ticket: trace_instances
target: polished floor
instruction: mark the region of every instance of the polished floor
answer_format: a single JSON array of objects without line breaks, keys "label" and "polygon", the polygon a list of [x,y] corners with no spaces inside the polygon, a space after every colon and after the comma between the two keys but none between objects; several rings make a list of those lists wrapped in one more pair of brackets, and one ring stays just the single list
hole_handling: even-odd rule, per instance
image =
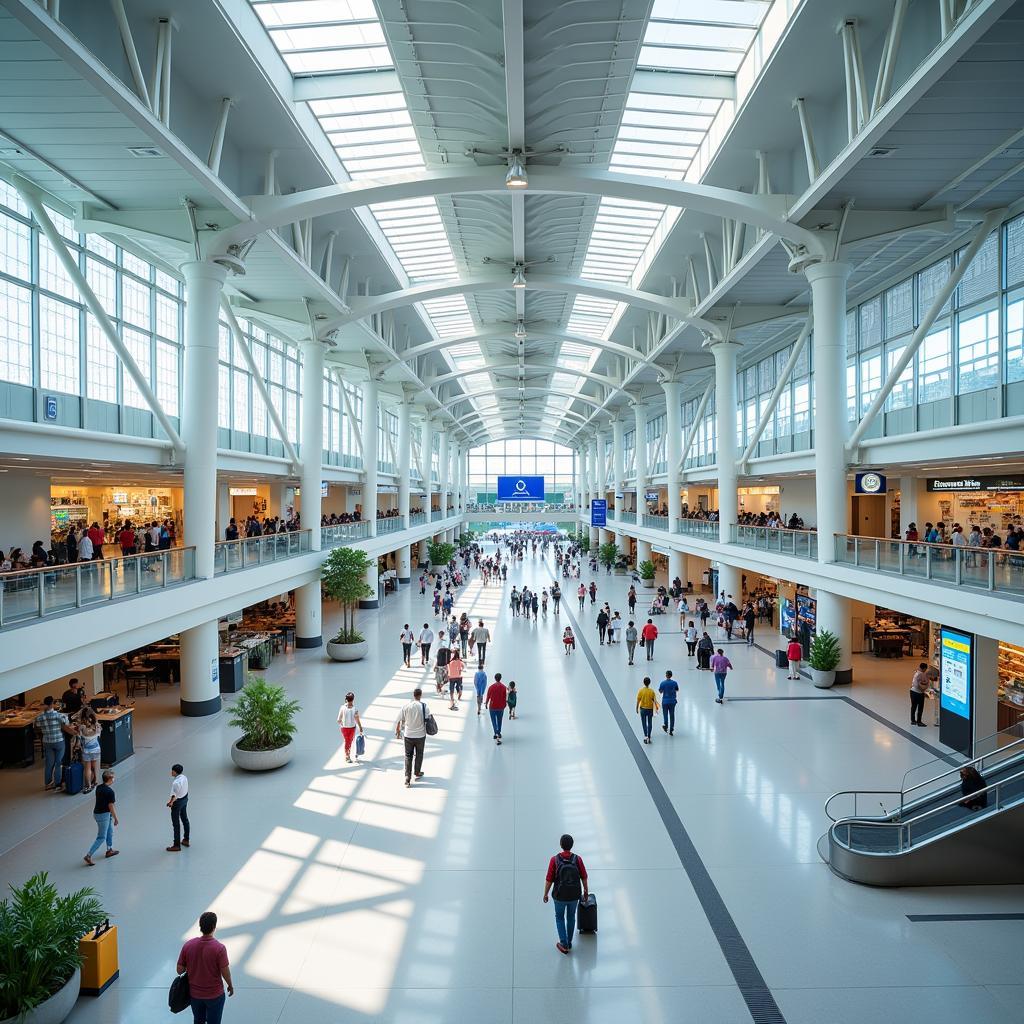
[{"label": "polished floor", "polygon": [[[650,748],[626,739],[622,726],[640,732],[633,699],[647,662],[627,667],[624,647],[599,646],[591,606],[534,623],[510,617],[506,597],[513,583],[540,586],[551,580],[546,565],[528,557],[503,587],[483,587],[474,576],[456,607],[488,622],[494,637],[486,668],[518,681],[520,719],[506,723],[501,748],[468,700],[456,713],[427,693],[442,728],[428,744],[423,782],[403,788],[401,749],[391,732],[397,708],[428,672],[403,668],[397,634],[404,622],[432,621],[426,599],[406,589],[364,622],[374,650],[359,665],[332,665],[319,650],[279,657],[267,674],[303,701],[296,758],[281,772],[251,777],[232,768],[227,716],[188,722],[172,714],[174,691],[161,691],[140,714],[137,756],[124,765],[117,783],[121,856],[88,869],[80,861],[93,835],[90,801],[29,790],[34,774],[0,772],[0,877],[16,881],[43,867],[64,888],[95,885],[121,931],[121,978],[99,1000],[80,1000],[72,1024],[164,1019],[175,955],[203,910],[217,910],[238,986],[224,1018],[253,1024],[478,1021],[482,1024],[745,1022],[755,1020],[708,916],[710,884],[778,1010],[771,1019],[807,1024],[901,1020],[932,1024],[1024,1021],[1020,921],[911,922],[906,915],[1024,913],[1024,890],[1014,887],[879,891],[843,883],[819,861],[814,845],[824,829],[823,801],[839,788],[891,786],[934,753],[911,740],[891,687],[863,679],[841,697],[786,678],[761,651],[732,644],[728,696],[760,699],[715,704],[712,679],[689,665],[679,635],[666,631],[656,647],[655,682],[671,666],[682,684],[676,734],[668,738],[657,725]],[[557,954],[552,910],[541,902],[545,864],[563,830],[574,833],[600,906],[598,935],[578,938],[570,958]],[[168,855],[167,768],[183,761],[192,786],[193,847]],[[369,738],[364,764],[348,766],[339,754],[335,719],[341,694],[354,688]],[[598,598],[624,610],[625,578],[600,575]],[[559,639],[568,614],[579,621],[582,647],[566,658]],[[680,859],[679,825],[691,842],[700,870]],[[652,773],[668,803],[653,798]],[[918,730],[938,754],[932,730]]]}]

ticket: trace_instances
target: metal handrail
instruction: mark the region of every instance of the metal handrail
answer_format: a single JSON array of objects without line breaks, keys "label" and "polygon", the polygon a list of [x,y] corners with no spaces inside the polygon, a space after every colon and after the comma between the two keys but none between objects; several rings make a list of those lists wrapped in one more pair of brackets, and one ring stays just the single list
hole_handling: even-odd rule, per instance
[{"label": "metal handrail", "polygon": [[[1015,734],[1017,741],[1024,742],[1024,721],[1022,721],[975,741],[973,745],[975,749],[1006,735]],[[911,773],[922,769],[941,761],[948,764],[950,755],[943,755],[910,767],[904,774],[901,784],[901,791],[909,791],[911,787],[907,787],[907,778]],[[959,766],[973,764],[997,753],[1002,753],[1016,744],[1010,743],[1001,747],[996,747],[985,754],[981,755],[970,761],[966,760]],[[928,780],[923,785],[942,777],[941,775]]]},{"label": "metal handrail", "polygon": [[127,562],[134,559],[150,559],[171,552],[195,551],[195,546],[178,545],[170,548],[160,549],[128,555],[119,554],[102,558],[59,563],[35,568],[12,570],[8,572],[0,572],[0,581],[8,581],[28,578],[36,574],[47,573],[63,570],[69,570],[77,566],[98,566],[110,563]]},{"label": "metal handrail", "polygon": [[927,542],[922,540],[910,541],[898,538],[877,537],[842,533],[835,533],[833,537],[856,541],[875,541],[892,545],[901,545],[907,547],[936,549],[944,552],[957,551],[978,552],[991,555],[1008,554],[1012,555],[1019,554],[1024,558],[1024,551],[1018,552],[1003,547],[993,548],[965,545],[956,545],[950,542]]},{"label": "metal handrail", "polygon": [[[857,797],[891,796],[902,796],[902,790],[880,790],[874,791],[846,790],[833,793],[826,802],[824,811],[829,820],[833,822],[858,817],[857,810]],[[831,813],[830,806],[833,800],[846,796],[854,796],[854,807],[853,814],[836,817]],[[884,812],[884,814],[890,814],[895,812]],[[884,816],[874,816],[880,818]]]}]

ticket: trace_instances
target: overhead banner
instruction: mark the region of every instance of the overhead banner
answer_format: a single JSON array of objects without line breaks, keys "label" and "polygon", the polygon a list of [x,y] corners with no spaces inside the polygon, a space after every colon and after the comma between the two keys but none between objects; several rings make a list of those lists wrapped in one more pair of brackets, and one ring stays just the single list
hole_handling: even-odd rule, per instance
[{"label": "overhead banner", "polygon": [[592,499],[591,504],[591,527],[605,527],[607,524],[607,499]]},{"label": "overhead banner", "polygon": [[498,502],[517,501],[544,501],[545,495],[544,476],[497,476],[497,498]]}]

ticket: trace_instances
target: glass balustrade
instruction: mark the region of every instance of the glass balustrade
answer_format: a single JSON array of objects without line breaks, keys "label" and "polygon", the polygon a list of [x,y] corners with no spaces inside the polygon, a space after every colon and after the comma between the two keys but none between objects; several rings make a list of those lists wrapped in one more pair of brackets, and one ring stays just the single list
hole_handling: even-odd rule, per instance
[{"label": "glass balustrade", "polygon": [[815,531],[793,530],[732,524],[730,531],[730,539],[732,543],[745,547],[816,560],[818,556],[818,535]]}]

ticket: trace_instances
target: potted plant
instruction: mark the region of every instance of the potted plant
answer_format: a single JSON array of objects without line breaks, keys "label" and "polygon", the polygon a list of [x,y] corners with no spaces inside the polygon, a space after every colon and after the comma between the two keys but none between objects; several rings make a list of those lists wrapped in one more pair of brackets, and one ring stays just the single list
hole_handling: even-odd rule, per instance
[{"label": "potted plant", "polygon": [[94,889],[84,888],[62,897],[45,872],[34,874],[23,886],[10,885],[11,897],[0,902],[0,1021],[5,1024],[61,1024],[71,1013],[79,994],[81,959],[78,944],[83,935],[100,925],[107,916]]},{"label": "potted plant", "polygon": [[455,546],[449,543],[438,541],[431,541],[428,545],[428,556],[432,567],[437,567],[446,566],[451,561],[455,554]]},{"label": "potted plant", "polygon": [[608,571],[613,566],[617,559],[619,554],[619,550],[616,544],[612,541],[599,545],[598,554],[599,561]]},{"label": "potted plant", "polygon": [[655,583],[656,571],[654,563],[650,560],[645,560],[638,563],[637,570],[640,577],[642,586],[649,589],[654,587]]},{"label": "potted plant", "polygon": [[340,547],[332,550],[323,564],[321,572],[321,587],[329,598],[340,602],[342,613],[342,623],[340,629],[326,644],[327,654],[333,661],[358,661],[367,655],[369,646],[365,638],[355,627],[355,610],[360,600],[376,596],[365,580],[367,570],[374,564],[364,551],[354,548]]},{"label": "potted plant", "polygon": [[591,545],[589,534],[584,531],[579,539],[580,548],[583,553],[588,553],[590,549]]},{"label": "potted plant", "polygon": [[231,758],[238,767],[248,771],[265,771],[283,766],[290,761],[293,753],[293,737],[297,727],[294,719],[301,707],[298,701],[287,699],[286,691],[281,687],[271,685],[261,678],[255,678],[244,687],[233,706],[229,725],[241,729],[243,734],[231,747]]},{"label": "potted plant", "polygon": [[816,634],[810,646],[808,661],[814,686],[820,688],[829,688],[834,684],[836,673],[841,657],[841,649],[838,637],[827,629],[823,629]]}]

